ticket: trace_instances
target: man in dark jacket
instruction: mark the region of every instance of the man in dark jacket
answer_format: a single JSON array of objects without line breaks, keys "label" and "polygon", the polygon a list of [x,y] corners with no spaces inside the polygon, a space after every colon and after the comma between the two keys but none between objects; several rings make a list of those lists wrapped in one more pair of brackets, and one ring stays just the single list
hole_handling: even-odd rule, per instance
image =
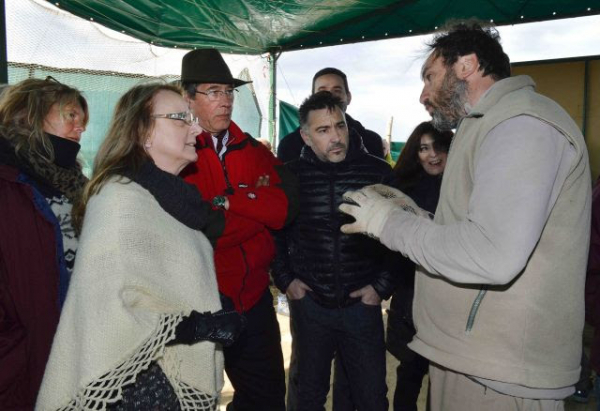
[{"label": "man in dark jacket", "polygon": [[[349,90],[347,76],[341,70],[334,68],[324,68],[316,73],[313,78],[312,85],[312,93],[323,91],[328,91],[341,100],[342,110],[345,114],[347,107],[351,103],[352,95]],[[349,130],[353,130],[359,134],[367,151],[371,154],[377,157],[384,158],[384,154],[383,141],[380,135],[373,131],[367,129],[359,122],[346,113],[345,116]],[[305,144],[301,136],[299,127],[298,129],[284,137],[277,146],[277,157],[285,163],[292,160],[299,158],[301,151]]]},{"label": "man in dark jacket", "polygon": [[391,172],[388,164],[366,152],[358,133],[348,129],[340,100],[329,92],[318,92],[307,99],[300,108],[301,135],[306,144],[299,159],[286,164],[299,181],[300,210],[296,220],[287,228],[276,235],[277,254],[272,267],[272,274],[279,289],[286,293],[290,302],[291,330],[294,341],[293,347],[297,370],[292,373],[297,397],[295,406],[300,410],[322,409],[329,389],[331,362],[337,352],[347,374],[354,403],[359,410],[387,410],[385,375],[385,352],[381,300],[390,297],[395,284],[390,273],[384,269],[384,260],[387,252],[373,240],[365,236],[343,235],[338,228],[348,221],[338,210],[344,191],[352,187],[357,188],[382,181]]},{"label": "man in dark jacket", "polygon": [[237,311],[243,314],[247,321],[245,330],[231,347],[224,347],[225,369],[235,391],[233,400],[226,409],[240,411],[285,411],[285,377],[279,330],[269,288],[269,267],[275,251],[270,230],[278,230],[294,218],[297,207],[295,180],[265,146],[242,131],[231,119],[235,88],[248,83],[234,78],[219,51],[212,49],[196,49],[183,57],[181,79],[191,111],[196,115],[203,131],[197,138],[197,161],[182,172],[185,180],[197,186],[205,199],[212,200],[214,207],[225,210],[224,232],[216,241],[214,254],[216,274],[220,292],[231,299]]}]

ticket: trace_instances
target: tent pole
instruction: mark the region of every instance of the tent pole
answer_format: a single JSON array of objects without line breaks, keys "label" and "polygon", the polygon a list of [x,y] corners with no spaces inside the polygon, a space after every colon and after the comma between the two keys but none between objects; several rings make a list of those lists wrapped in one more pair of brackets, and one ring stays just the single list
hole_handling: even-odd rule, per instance
[{"label": "tent pole", "polygon": [[276,117],[277,101],[276,94],[277,64],[276,64],[281,52],[277,52],[273,50],[270,50],[268,55],[270,79],[270,87],[269,110],[269,139],[274,149],[276,149],[277,144],[276,129]]},{"label": "tent pole", "polygon": [[0,84],[8,84],[7,56],[6,26],[5,7],[5,0],[0,0]]},{"label": "tent pole", "polygon": [[585,140],[586,139],[586,135],[588,116],[589,94],[588,95],[589,89],[589,61],[587,58],[584,63],[584,88],[583,93],[584,93],[583,97],[582,130],[581,130]]}]

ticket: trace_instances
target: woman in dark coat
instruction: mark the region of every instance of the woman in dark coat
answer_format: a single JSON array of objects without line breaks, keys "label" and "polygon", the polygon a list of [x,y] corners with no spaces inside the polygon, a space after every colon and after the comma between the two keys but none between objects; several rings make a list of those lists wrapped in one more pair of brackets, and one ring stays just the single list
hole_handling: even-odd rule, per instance
[{"label": "woman in dark coat", "polygon": [[88,121],[87,103],[79,91],[50,78],[44,79],[27,79],[6,89],[0,101],[0,209],[2,213],[0,220],[0,410],[33,410],[67,290],[78,244],[71,222],[71,208],[80,198],[86,180],[77,161],[79,141]]},{"label": "woman in dark coat", "polygon": [[[414,291],[415,264],[406,258],[401,258],[396,271],[398,275],[398,285],[391,301],[387,325],[387,350],[401,362],[397,369],[397,381],[393,404],[395,411],[416,411],[418,398],[423,378],[428,372],[428,361],[407,347],[415,334],[415,330],[412,317],[412,306]],[[428,122],[423,122],[417,126],[408,139],[393,172],[393,179],[390,184],[410,196],[418,206],[429,212],[434,213],[438,202],[442,178],[448,152],[453,134],[449,131],[440,133]]]}]

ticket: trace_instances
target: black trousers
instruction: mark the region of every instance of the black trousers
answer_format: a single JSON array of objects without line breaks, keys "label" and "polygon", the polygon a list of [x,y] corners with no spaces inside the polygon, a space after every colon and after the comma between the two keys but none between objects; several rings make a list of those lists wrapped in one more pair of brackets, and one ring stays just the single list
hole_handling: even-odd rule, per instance
[{"label": "black trousers", "polygon": [[228,406],[227,410],[244,411],[285,411],[285,374],[282,355],[280,330],[273,305],[273,298],[268,288],[257,304],[245,313],[247,321],[246,328],[237,341],[230,347],[224,348],[225,370],[234,388],[233,400]]},{"label": "black trousers", "polygon": [[308,295],[301,299],[290,301],[290,322],[293,339],[293,354],[295,361],[290,367],[290,387],[294,388],[295,399],[288,396],[288,410],[309,411],[323,410],[329,388],[331,363],[337,353],[339,363],[343,365],[347,379],[348,393],[350,392],[358,410],[373,411],[388,411],[387,390],[385,382],[385,351],[383,325],[380,305],[369,306],[359,302],[348,307],[329,309],[321,306]]},{"label": "black trousers", "polygon": [[429,361],[425,358],[414,352],[414,356],[402,362],[397,368],[397,379],[393,403],[394,407],[394,411],[417,411],[417,402],[421,388],[424,376],[428,373]]}]

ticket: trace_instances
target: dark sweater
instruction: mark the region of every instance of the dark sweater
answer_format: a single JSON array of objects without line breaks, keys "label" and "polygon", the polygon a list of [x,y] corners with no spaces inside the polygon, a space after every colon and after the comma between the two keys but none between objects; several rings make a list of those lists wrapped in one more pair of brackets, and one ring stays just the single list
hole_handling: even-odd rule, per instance
[{"label": "dark sweater", "polygon": [[[60,315],[60,307],[66,295],[69,280],[60,224],[45,197],[66,194],[72,199],[77,198],[86,180],[78,167],[62,168],[46,161],[29,149],[23,149],[24,158],[17,157],[14,148],[7,138],[10,131],[0,129],[0,208],[2,215],[0,222],[0,333],[2,341],[0,345],[0,410],[33,410]],[[21,141],[27,141],[26,136],[20,136]]]}]

